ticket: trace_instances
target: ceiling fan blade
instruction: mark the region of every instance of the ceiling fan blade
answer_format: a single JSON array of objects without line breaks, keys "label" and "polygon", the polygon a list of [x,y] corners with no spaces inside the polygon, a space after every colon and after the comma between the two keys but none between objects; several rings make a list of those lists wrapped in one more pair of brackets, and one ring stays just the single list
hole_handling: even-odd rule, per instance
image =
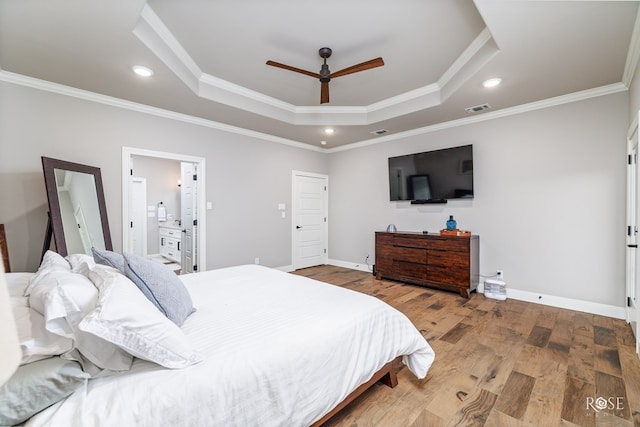
[{"label": "ceiling fan blade", "polygon": [[320,78],[320,75],[317,73],[301,69],[287,65],[276,62],[269,60],[265,64],[268,65],[288,70],[296,72],[310,76],[316,78]]},{"label": "ceiling fan blade", "polygon": [[363,71],[385,65],[384,64],[384,60],[380,57],[374,59],[343,69],[333,73],[329,77],[334,78],[346,75],[357,72]]},{"label": "ceiling fan blade", "polygon": [[321,104],[330,102],[329,101],[329,83],[327,82],[321,82],[321,100],[320,102]]}]

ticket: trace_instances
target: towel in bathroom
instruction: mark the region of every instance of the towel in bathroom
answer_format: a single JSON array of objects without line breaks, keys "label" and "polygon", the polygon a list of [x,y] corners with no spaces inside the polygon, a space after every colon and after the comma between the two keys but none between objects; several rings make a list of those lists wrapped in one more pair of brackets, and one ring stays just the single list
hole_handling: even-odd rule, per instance
[{"label": "towel in bathroom", "polygon": [[158,205],[157,214],[157,219],[159,222],[163,222],[166,221],[167,217],[166,208],[163,204],[162,202]]}]

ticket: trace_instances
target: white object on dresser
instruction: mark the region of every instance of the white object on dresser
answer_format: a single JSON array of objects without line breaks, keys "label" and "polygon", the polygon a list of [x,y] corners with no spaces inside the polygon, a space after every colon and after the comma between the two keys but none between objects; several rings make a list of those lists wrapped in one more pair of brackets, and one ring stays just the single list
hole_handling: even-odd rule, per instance
[{"label": "white object on dresser", "polygon": [[159,251],[162,256],[177,263],[181,263],[181,240],[182,234],[181,230],[177,228],[160,226],[159,229]]}]

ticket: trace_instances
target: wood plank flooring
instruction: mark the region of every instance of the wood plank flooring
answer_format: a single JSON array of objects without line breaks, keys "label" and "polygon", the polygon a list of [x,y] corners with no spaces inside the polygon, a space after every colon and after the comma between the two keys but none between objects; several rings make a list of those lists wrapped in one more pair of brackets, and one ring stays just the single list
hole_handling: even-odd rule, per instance
[{"label": "wood plank flooring", "polygon": [[473,293],[469,300],[457,294],[385,280],[378,281],[369,273],[331,266],[319,266],[296,271],[295,273],[375,296],[406,314],[435,350],[436,358],[426,378],[418,381],[403,364],[398,371],[399,384],[392,389],[378,383],[349,405],[326,425],[333,427],[517,426],[640,426],[640,361],[635,352],[634,337],[628,324],[621,320],[514,300],[499,301],[485,298],[482,294]]}]

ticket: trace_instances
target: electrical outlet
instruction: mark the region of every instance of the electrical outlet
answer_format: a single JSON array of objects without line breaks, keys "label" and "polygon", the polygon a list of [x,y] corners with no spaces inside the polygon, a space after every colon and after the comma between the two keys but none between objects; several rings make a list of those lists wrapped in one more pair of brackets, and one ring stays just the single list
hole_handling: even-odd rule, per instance
[{"label": "electrical outlet", "polygon": [[504,276],[503,275],[503,270],[497,270],[497,274],[496,276],[498,280],[503,280]]},{"label": "electrical outlet", "polygon": [[255,260],[255,264],[258,265],[260,264],[260,260],[259,257],[256,257]]}]

